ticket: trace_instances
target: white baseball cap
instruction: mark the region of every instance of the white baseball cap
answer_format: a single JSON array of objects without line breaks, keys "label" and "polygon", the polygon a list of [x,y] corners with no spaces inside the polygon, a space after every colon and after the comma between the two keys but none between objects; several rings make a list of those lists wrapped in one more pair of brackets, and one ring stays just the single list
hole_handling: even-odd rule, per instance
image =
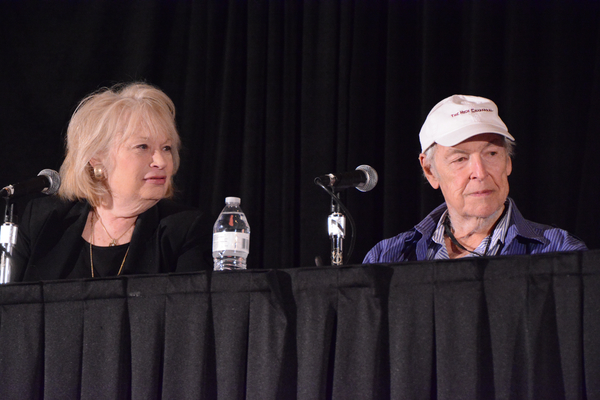
[{"label": "white baseball cap", "polygon": [[453,95],[439,102],[429,113],[423,125],[419,135],[423,153],[433,144],[437,143],[444,146],[454,146],[473,136],[484,133],[493,133],[502,135],[513,141],[515,140],[509,133],[506,126],[498,115],[498,108],[494,102],[486,98],[467,95]]}]

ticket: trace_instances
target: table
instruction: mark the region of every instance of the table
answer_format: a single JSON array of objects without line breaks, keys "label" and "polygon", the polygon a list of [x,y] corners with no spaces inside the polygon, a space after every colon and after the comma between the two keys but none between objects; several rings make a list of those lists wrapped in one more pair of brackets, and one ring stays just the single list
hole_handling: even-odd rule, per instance
[{"label": "table", "polygon": [[394,264],[138,276],[0,285],[0,399],[15,399],[470,399],[600,399],[600,251]]}]

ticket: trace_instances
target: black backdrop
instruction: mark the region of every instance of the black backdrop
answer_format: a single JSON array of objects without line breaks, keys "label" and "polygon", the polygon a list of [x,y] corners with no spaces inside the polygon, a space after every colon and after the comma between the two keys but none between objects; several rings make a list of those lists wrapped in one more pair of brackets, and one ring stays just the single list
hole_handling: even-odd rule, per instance
[{"label": "black backdrop", "polygon": [[63,154],[64,133],[73,108],[83,96],[103,86],[140,79],[161,87],[176,103],[178,126],[184,143],[182,167],[177,177],[180,200],[218,215],[226,196],[240,196],[252,229],[250,267],[278,268],[312,265],[316,254],[328,261],[329,241],[325,227],[331,199],[313,183],[313,177],[329,172],[350,170],[367,163],[378,171],[381,180],[372,192],[347,191],[342,195],[357,224],[357,245],[350,263],[360,263],[365,253],[379,240],[412,227],[442,199],[422,179],[417,162],[419,128],[431,107],[444,97],[457,93],[482,95],[493,99],[518,143],[511,182],[511,194],[526,218],[567,228],[585,240],[590,248],[600,247],[599,173],[600,57],[600,1],[406,1],[384,0],[128,1],[22,1],[0,0],[0,185],[35,176],[43,168],[59,169]]}]

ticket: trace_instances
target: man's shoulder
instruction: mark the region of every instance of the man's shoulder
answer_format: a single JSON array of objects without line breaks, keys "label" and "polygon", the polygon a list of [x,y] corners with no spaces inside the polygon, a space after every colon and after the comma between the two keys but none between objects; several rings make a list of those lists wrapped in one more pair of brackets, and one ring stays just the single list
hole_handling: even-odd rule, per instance
[{"label": "man's shoulder", "polygon": [[522,243],[527,243],[529,249],[528,254],[560,251],[564,251],[587,250],[587,247],[583,241],[567,231],[556,226],[549,225],[532,221],[524,218],[519,211],[513,201],[513,213],[510,230],[511,238],[507,237],[507,241],[510,239],[515,239]]},{"label": "man's shoulder", "polygon": [[412,252],[417,242],[421,237],[421,234],[414,228],[412,229],[401,233],[393,237],[382,240],[375,245],[368,253],[362,263],[380,263],[399,262],[410,258],[408,252]]},{"label": "man's shoulder", "polygon": [[366,263],[377,263],[400,262],[412,259],[419,259],[425,257],[424,251],[417,249],[419,241],[429,241],[431,238],[439,220],[447,208],[446,203],[443,203],[432,211],[414,227],[393,237],[383,240],[376,244],[368,253],[363,262]]},{"label": "man's shoulder", "polygon": [[534,222],[526,220],[540,236],[544,240],[539,240],[545,252],[564,251],[587,250],[587,247],[583,241],[566,230],[558,227]]}]

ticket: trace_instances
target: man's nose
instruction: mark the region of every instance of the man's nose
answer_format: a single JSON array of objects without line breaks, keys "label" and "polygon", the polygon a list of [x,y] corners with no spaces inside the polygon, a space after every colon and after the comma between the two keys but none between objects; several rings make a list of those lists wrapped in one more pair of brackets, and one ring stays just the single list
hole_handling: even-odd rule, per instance
[{"label": "man's nose", "polygon": [[473,155],[470,160],[471,172],[471,179],[476,179],[483,180],[488,174],[485,164],[482,159],[479,155]]}]

